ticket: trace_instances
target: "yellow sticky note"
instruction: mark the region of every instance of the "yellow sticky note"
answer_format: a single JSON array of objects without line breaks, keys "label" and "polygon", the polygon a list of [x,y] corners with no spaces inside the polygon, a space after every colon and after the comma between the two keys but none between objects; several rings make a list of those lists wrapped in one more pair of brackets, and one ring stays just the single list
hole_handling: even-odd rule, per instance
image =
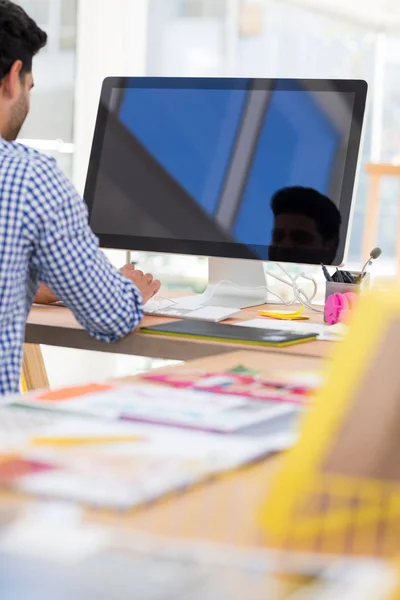
[{"label": "yellow sticky note", "polygon": [[260,316],[274,319],[279,320],[307,320],[310,318],[302,314],[304,311],[304,307],[302,307],[295,311],[260,311]]}]

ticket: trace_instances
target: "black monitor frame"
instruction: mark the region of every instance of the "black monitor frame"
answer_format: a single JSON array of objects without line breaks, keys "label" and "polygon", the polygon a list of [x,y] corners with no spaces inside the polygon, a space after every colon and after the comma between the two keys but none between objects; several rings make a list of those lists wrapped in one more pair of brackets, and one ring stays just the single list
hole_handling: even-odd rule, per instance
[{"label": "black monitor frame", "polygon": [[[95,199],[95,192],[105,133],[110,111],[111,96],[114,89],[144,88],[173,89],[252,89],[265,91],[284,90],[298,90],[299,83],[307,90],[318,92],[329,91],[354,93],[353,113],[342,188],[340,198],[340,207],[342,218],[341,240],[334,265],[342,264],[346,253],[352,214],[353,197],[359,159],[368,85],[364,80],[338,80],[226,78],[204,78],[148,77],[129,78],[125,77],[111,77],[104,80],[101,94],[84,195],[88,207],[90,220]],[[101,247],[108,248],[163,253],[196,255],[263,260],[268,260],[268,246],[252,246],[226,241],[216,242],[120,235],[97,233]]]}]

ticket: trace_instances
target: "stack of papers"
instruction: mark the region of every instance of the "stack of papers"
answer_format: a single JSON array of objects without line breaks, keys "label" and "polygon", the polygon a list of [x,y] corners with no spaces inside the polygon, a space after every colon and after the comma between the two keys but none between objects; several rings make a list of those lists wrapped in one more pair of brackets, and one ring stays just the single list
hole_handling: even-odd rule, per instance
[{"label": "stack of papers", "polygon": [[118,420],[128,420],[223,433],[232,433],[256,424],[291,413],[295,410],[294,404],[271,401],[259,401],[232,394],[222,395],[206,391],[173,389],[154,385],[137,384],[100,386],[88,387],[86,391],[80,390],[80,395],[76,395],[73,389],[65,391],[26,395],[14,399],[17,405],[62,412],[93,416]]},{"label": "stack of papers", "polygon": [[46,497],[65,499],[108,508],[125,509],[153,501],[168,493],[176,492],[224,471],[255,461],[273,451],[287,447],[289,440],[276,436],[250,437],[212,434],[208,432],[196,432],[138,423],[125,423],[103,418],[73,416],[58,410],[48,413],[9,405],[0,410],[0,486],[18,491]]},{"label": "stack of papers", "polygon": [[[323,382],[323,378],[319,373],[307,371],[291,372],[274,370],[270,373],[266,372],[249,371],[239,366],[236,370],[213,372],[183,370],[161,373],[156,372],[141,376],[144,380],[154,382],[175,388],[222,395],[240,397],[244,400],[257,400],[268,403],[273,402],[307,405],[311,402]],[[247,402],[242,402],[245,406]]]}]

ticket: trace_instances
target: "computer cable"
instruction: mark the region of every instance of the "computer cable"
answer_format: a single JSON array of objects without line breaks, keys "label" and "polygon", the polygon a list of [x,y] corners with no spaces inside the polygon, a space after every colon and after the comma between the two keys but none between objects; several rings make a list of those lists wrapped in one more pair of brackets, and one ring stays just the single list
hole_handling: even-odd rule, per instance
[{"label": "computer cable", "polygon": [[[227,280],[222,280],[218,282],[207,299],[207,302],[210,302],[220,286],[224,284],[228,284],[238,289],[252,291],[265,290],[270,294],[276,297],[284,305],[289,306],[297,302],[315,312],[323,312],[323,309],[319,309],[311,304],[317,293],[317,282],[313,277],[302,272],[294,276],[290,275],[278,262],[277,265],[289,279],[289,281],[269,271],[266,272],[267,276],[270,276],[284,284],[289,286],[293,289],[294,298],[288,301],[283,298],[277,293],[269,289],[268,286],[248,287],[244,287]],[[297,283],[299,279],[305,279],[312,282],[314,287],[313,293],[309,297],[305,292]]]},{"label": "computer cable", "polygon": [[[271,272],[267,271],[267,275],[271,276],[286,284],[291,286],[295,297],[295,300],[290,303],[298,302],[309,309],[315,312],[324,313],[323,309],[313,306],[312,303],[317,294],[318,287],[315,278],[303,272],[298,273],[294,276],[289,273],[280,263],[275,263],[283,272],[288,277],[290,281],[283,280]],[[308,296],[301,287],[297,283],[299,279],[304,279],[313,283],[314,290],[311,296]]]},{"label": "computer cable", "polygon": [[[208,303],[212,300],[219,287],[224,284],[228,284],[238,289],[251,291],[264,290],[279,300],[284,305],[289,306],[298,303],[306,307],[315,312],[324,312],[311,304],[317,293],[317,282],[313,277],[302,272],[294,276],[287,272],[285,268],[279,263],[276,264],[290,280],[285,279],[269,271],[266,272],[267,275],[292,288],[294,298],[288,301],[276,292],[272,291],[268,286],[248,287],[244,287],[228,280],[222,280],[217,283],[210,294],[207,298]],[[314,287],[313,293],[309,296],[298,284],[298,279],[304,279],[311,282]],[[168,301],[173,305],[179,304],[179,302],[161,295],[157,295],[154,299],[162,299]]]}]

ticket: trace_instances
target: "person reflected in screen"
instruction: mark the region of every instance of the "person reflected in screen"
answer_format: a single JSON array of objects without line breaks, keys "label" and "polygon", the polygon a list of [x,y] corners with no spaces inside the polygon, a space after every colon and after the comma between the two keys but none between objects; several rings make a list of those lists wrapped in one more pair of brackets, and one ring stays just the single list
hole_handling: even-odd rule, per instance
[{"label": "person reflected in screen", "polygon": [[341,215],[335,204],[326,196],[312,188],[297,186],[283,188],[275,193],[271,201],[271,206],[274,216],[274,226],[269,256],[269,260],[287,262],[320,264],[332,264],[336,256],[340,238]]}]

